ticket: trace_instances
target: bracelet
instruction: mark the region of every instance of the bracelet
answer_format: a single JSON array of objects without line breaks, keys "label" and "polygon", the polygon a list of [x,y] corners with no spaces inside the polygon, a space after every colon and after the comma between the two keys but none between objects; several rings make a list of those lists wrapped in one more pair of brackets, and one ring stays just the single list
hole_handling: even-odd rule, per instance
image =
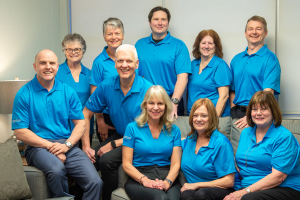
[{"label": "bracelet", "polygon": [[168,182],[171,187],[172,185],[173,184],[171,180],[167,179],[164,180]]},{"label": "bracelet", "polygon": [[145,175],[144,175],[140,177],[139,181],[140,185],[142,185],[141,180],[143,178],[147,176]]}]

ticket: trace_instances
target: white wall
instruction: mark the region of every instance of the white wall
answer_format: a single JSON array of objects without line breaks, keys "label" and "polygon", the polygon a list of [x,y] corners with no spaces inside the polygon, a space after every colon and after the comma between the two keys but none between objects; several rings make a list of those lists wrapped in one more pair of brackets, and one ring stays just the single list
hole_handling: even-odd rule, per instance
[{"label": "white wall", "polygon": [[64,61],[64,56],[61,50],[61,42],[63,38],[68,32],[68,0],[26,0],[28,1],[20,0],[0,0],[0,25],[1,29],[0,34],[0,80],[12,80],[15,76],[19,76],[20,79],[32,79],[35,73],[32,64],[33,64],[35,55],[41,50],[47,48],[54,51],[58,55],[59,62]]}]

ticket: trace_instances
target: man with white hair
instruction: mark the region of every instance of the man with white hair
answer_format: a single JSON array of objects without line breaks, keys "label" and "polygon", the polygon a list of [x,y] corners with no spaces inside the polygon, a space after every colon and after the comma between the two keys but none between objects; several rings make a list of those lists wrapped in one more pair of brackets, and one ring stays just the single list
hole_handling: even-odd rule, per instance
[{"label": "man with white hair", "polygon": [[139,62],[136,49],[133,45],[123,44],[116,51],[116,58],[115,65],[118,75],[107,79],[100,84],[87,102],[83,112],[87,124],[90,120],[94,113],[102,113],[107,106],[111,120],[115,127],[117,133],[109,137],[97,147],[93,150],[90,146],[89,139],[89,126],[82,138],[83,150],[95,165],[97,169],[101,170],[102,178],[104,184],[102,200],[109,200],[112,192],[114,190],[118,187],[118,168],[122,161],[122,149],[123,137],[127,124],[134,121],[134,120],[141,112],[140,104],[142,103],[145,93],[152,84],[136,74],[135,70],[138,68]]}]

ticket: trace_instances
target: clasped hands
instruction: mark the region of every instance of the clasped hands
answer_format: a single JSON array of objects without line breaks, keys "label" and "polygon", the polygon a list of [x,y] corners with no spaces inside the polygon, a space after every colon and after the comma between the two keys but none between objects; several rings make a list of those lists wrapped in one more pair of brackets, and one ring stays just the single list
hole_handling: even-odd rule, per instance
[{"label": "clasped hands", "polygon": [[141,183],[144,187],[151,188],[153,188],[166,191],[170,188],[170,184],[166,181],[160,180],[158,179],[152,180],[146,177],[144,178],[142,178]]},{"label": "clasped hands", "polygon": [[56,143],[51,143],[51,144],[47,146],[47,150],[51,153],[58,157],[61,161],[62,162],[64,163],[66,159],[65,153],[70,149],[64,144],[60,144],[62,143],[54,142]]}]

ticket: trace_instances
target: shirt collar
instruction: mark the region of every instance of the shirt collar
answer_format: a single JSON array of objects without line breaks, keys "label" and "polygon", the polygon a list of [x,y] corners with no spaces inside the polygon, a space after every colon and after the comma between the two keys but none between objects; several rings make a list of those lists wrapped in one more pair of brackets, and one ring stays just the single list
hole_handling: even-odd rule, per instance
[{"label": "shirt collar", "polygon": [[[32,79],[32,83],[34,91],[39,92],[37,91],[48,90],[42,86],[39,82],[37,78],[37,75],[34,75],[36,76]],[[62,88],[62,82],[58,81],[60,80],[55,80],[54,83],[53,87],[50,92],[54,91],[55,90],[61,90]]]},{"label": "shirt collar", "polygon": [[[216,128],[212,133],[210,138],[208,146],[205,146],[205,148],[208,148],[213,149],[215,146],[216,138],[220,137],[218,136],[218,132]],[[196,130],[195,133],[194,137],[189,136],[189,139],[193,139],[193,140],[197,141],[197,138],[198,134]]]},{"label": "shirt collar", "polygon": [[[67,62],[67,58],[64,63],[59,66],[60,67],[63,69],[66,74],[72,73],[71,72],[69,68]],[[83,64],[81,62],[81,73],[85,75],[86,75],[86,70]]]},{"label": "shirt collar", "polygon": [[[276,128],[274,123],[272,123],[267,132],[263,138],[267,138],[265,137],[269,138],[274,137],[274,136],[276,133],[277,132],[273,129],[277,129]],[[252,131],[247,132],[249,136],[250,135],[252,136],[252,140],[256,143],[256,136],[255,132],[256,134],[257,125],[255,125],[252,129]]]},{"label": "shirt collar", "polygon": [[102,55],[103,62],[104,61],[111,59],[108,55],[106,50],[108,47],[109,46],[105,46],[103,50],[101,55]]},{"label": "shirt collar", "polygon": [[156,44],[153,40],[152,37],[152,32],[149,38],[148,43],[153,43],[157,45],[162,44],[166,44],[170,43],[172,38],[169,31],[167,31],[167,35],[166,36],[163,40]]},{"label": "shirt collar", "polygon": [[[136,73],[135,71],[135,76],[133,84],[131,88],[128,93],[129,95],[129,93],[133,93],[140,92],[140,86],[144,84],[141,83],[141,78],[140,76],[136,74]],[[121,89],[120,84],[120,78],[118,75],[116,79],[115,78],[114,89],[122,90]]]},{"label": "shirt collar", "polygon": [[212,59],[210,61],[207,66],[208,67],[212,68],[214,65],[217,59],[217,57],[215,54]]},{"label": "shirt collar", "polygon": [[[265,44],[254,54],[251,55],[257,55],[262,57],[267,53],[268,49],[266,44]],[[248,45],[243,53],[242,51],[242,55],[241,56],[243,57],[250,54],[247,53],[248,47]]]}]

